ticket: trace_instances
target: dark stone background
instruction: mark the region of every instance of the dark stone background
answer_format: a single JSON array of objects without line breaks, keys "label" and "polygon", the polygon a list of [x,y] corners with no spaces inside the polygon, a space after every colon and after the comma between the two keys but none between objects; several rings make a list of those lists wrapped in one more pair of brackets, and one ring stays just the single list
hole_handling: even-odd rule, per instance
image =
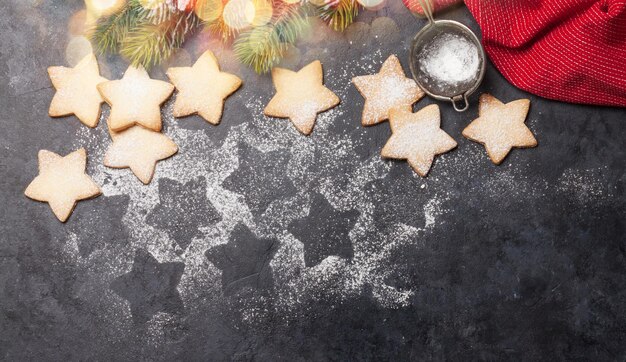
[{"label": "dark stone background", "polygon": [[[390,287],[414,291],[406,307],[387,307],[376,301],[368,287],[349,299],[306,298],[300,311],[289,318],[272,309],[274,281],[269,263],[281,242],[272,235],[257,236],[241,223],[231,228],[227,243],[206,249],[207,268],[218,268],[216,287],[192,303],[182,301],[177,288],[185,267],[185,257],[161,262],[141,248],[124,255],[123,272],[106,282],[89,281],[115,293],[120,308],[131,308],[115,326],[101,308],[102,293],[84,292],[86,264],[72,263],[112,244],[125,251],[131,240],[123,219],[130,200],[126,195],[99,198],[80,204],[66,225],[57,222],[47,206],[26,199],[22,192],[37,172],[36,151],[45,148],[63,154],[70,152],[80,123],[71,118],[50,121],[46,113],[53,92],[46,74],[47,66],[65,64],[66,26],[70,15],[82,7],[82,1],[10,1],[0,3],[1,52],[0,57],[0,304],[0,359],[11,360],[472,360],[626,360],[626,196],[626,110],[566,104],[533,97],[511,86],[490,66],[480,92],[487,91],[506,101],[528,96],[532,102],[528,121],[540,144],[536,149],[512,152],[502,166],[492,166],[481,147],[459,136],[463,126],[477,113],[476,98],[467,114],[457,115],[449,105],[441,104],[444,129],[458,141],[460,148],[436,163],[428,180],[417,179],[405,163],[392,161],[387,175],[368,184],[366,190],[375,201],[374,224],[382,235],[397,228],[399,223],[417,227],[425,225],[423,207],[429,193],[445,193],[444,209],[429,235],[398,247],[385,262],[394,267],[384,280]],[[207,187],[202,177],[186,183],[165,179],[159,180],[160,202],[146,217],[147,222],[161,228],[184,249],[198,233],[198,227],[218,222],[221,217],[211,205],[201,208],[202,216],[177,219],[171,210],[188,208],[186,190]],[[381,48],[383,54],[397,53],[406,67],[407,43],[421,25],[396,1],[376,12],[363,12],[359,20],[367,24],[380,15],[393,18],[401,31],[398,36],[373,40],[366,34],[355,44],[333,48],[333,36],[326,40],[331,51],[320,55],[327,70]],[[331,211],[336,233],[316,227],[329,211],[326,200],[311,189],[312,209],[321,209],[287,227],[305,244],[306,267],[328,256],[308,239],[306,230],[324,235],[340,257],[351,258],[347,236],[358,211]],[[353,86],[342,99],[343,117],[330,128],[355,140],[354,154],[364,160],[376,157],[390,132],[386,124],[362,130],[358,121],[363,102]],[[195,120],[180,126],[207,132],[217,146],[223,142],[230,129],[249,120],[246,99],[260,93],[267,102],[271,93],[270,80],[239,68],[245,86],[228,101],[222,124],[216,128]],[[241,169],[223,187],[246,196],[246,186],[262,198],[249,201],[255,221],[268,203],[296,189],[288,184],[279,190],[270,183],[253,186],[241,180],[247,174],[263,179],[263,173],[247,171],[261,164],[271,174],[271,156],[280,163],[284,153],[255,153],[240,147]],[[67,259],[62,241],[68,229],[82,234],[76,259]],[[245,312],[252,305],[269,309],[256,323],[241,323]],[[111,56],[105,60],[113,77],[119,77],[127,65],[121,60]],[[465,9],[460,8],[443,15],[476,27]],[[156,326],[149,322],[157,312],[175,316]],[[559,188],[564,176],[570,173],[586,175]],[[301,66],[317,54],[302,52]],[[345,35],[358,40],[358,26]],[[498,183],[505,171],[511,176],[508,183]],[[153,70],[153,77],[164,79],[162,69]],[[471,155],[472,167],[460,167]],[[333,82],[350,82],[348,77]]]}]

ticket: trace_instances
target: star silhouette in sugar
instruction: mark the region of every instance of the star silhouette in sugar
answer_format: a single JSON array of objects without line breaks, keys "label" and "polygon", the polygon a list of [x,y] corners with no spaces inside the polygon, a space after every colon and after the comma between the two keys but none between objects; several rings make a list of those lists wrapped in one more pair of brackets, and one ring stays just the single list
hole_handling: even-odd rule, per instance
[{"label": "star silhouette in sugar", "polygon": [[403,168],[393,167],[385,178],[374,180],[367,185],[365,192],[373,198],[375,207],[373,214],[373,218],[375,223],[382,227],[393,227],[397,223],[401,223],[415,227],[420,228],[425,225],[425,217],[423,212],[417,212],[423,210],[427,203],[432,197],[432,193],[423,188],[425,184],[418,176],[414,176],[410,168]]},{"label": "star silhouette in sugar", "polygon": [[244,225],[240,222],[232,231],[228,243],[215,246],[207,251],[205,255],[218,269],[222,270],[222,288],[225,294],[231,294],[240,289],[247,287],[262,290],[269,289],[273,284],[272,274],[270,263],[278,248],[279,240],[259,238]]},{"label": "star silhouette in sugar", "polygon": [[221,220],[221,216],[206,196],[206,181],[204,177],[199,177],[184,184],[177,181],[165,178],[160,179],[158,187],[160,203],[146,216],[146,222],[150,225],[163,230],[184,250],[189,246],[193,238],[201,235],[199,227],[213,225]]},{"label": "star silhouette in sugar", "polygon": [[142,324],[148,321],[156,314],[160,312],[175,314],[181,313],[184,307],[177,288],[185,267],[184,263],[174,262],[159,263],[147,250],[137,249],[131,271],[115,279],[110,286],[115,293],[129,302],[133,320],[135,324]]},{"label": "star silhouette in sugar", "polygon": [[347,259],[352,259],[353,255],[353,248],[349,237],[349,233],[354,226],[360,214],[357,210],[341,211],[336,210],[322,195],[315,193],[312,198],[310,209],[308,216],[302,219],[294,220],[289,226],[289,231],[299,240],[304,244],[304,254],[305,266],[310,267],[315,266],[329,256],[338,256]]},{"label": "star silhouette in sugar", "polygon": [[239,168],[226,178],[223,183],[223,188],[243,195],[247,204],[253,213],[262,214],[273,201],[284,195],[293,194],[296,190],[289,178],[285,175],[288,162],[288,156],[285,152],[281,151],[262,152],[251,148],[243,143],[239,143]]},{"label": "star silhouette in sugar", "polygon": [[129,236],[128,231],[122,220],[128,207],[130,199],[128,195],[115,195],[115,196],[95,198],[92,202],[81,204],[77,206],[78,211],[68,223],[69,228],[76,234],[78,245],[78,251],[82,257],[87,257],[93,252],[97,250],[105,249],[108,245],[117,246],[121,244],[126,244]]}]

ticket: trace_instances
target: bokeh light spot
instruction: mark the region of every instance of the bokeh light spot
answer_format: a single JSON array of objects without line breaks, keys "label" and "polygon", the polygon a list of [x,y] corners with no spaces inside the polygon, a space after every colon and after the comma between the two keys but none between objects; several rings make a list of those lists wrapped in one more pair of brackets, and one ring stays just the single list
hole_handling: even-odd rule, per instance
[{"label": "bokeh light spot", "polygon": [[217,20],[222,14],[224,8],[222,0],[198,0],[194,9],[194,11],[199,18],[206,22],[211,22]]},{"label": "bokeh light spot", "polygon": [[70,19],[68,23],[68,33],[73,36],[77,36],[84,35],[87,29],[86,24],[87,16],[87,12],[83,9],[73,14]]},{"label": "bokeh light spot", "polygon": [[272,18],[273,14],[273,9],[271,1],[265,0],[251,0],[252,8],[252,12],[248,11],[246,15],[248,19],[253,26],[259,26],[267,24]]},{"label": "bokeh light spot", "polygon": [[77,36],[71,38],[67,45],[65,53],[67,62],[70,66],[74,66],[87,55],[93,52],[91,44],[87,38],[83,36]]},{"label": "bokeh light spot", "polygon": [[366,8],[372,9],[380,6],[383,4],[384,0],[357,0],[357,2]]},{"label": "bokeh light spot", "polygon": [[126,0],[85,0],[86,9],[92,15],[96,17],[105,16],[109,15],[115,12],[125,5]]},{"label": "bokeh light spot", "polygon": [[144,8],[147,9],[155,9],[161,6],[165,1],[166,0],[139,0],[140,5]]},{"label": "bokeh light spot", "polygon": [[254,12],[254,6],[250,0],[231,0],[224,6],[223,15],[223,20],[226,25],[233,29],[238,30],[242,29],[250,25],[252,23],[248,19],[255,16],[249,14],[251,11]]}]

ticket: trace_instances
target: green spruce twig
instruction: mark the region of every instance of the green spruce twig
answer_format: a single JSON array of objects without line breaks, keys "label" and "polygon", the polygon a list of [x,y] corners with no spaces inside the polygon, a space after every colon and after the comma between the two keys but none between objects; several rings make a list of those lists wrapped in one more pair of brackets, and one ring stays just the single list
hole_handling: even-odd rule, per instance
[{"label": "green spruce twig", "polygon": [[138,22],[144,20],[142,8],[137,0],[129,0],[119,11],[107,17],[100,18],[94,27],[89,33],[90,39],[94,45],[96,52],[100,54],[115,53],[119,51],[120,45],[130,30],[136,27]]},{"label": "green spruce twig", "polygon": [[346,29],[349,25],[353,23],[359,11],[359,5],[356,0],[338,0],[338,3],[325,5],[319,8],[319,16],[324,21],[333,29],[341,32]]},{"label": "green spruce twig", "polygon": [[170,57],[175,50],[181,47],[185,39],[192,34],[195,29],[199,26],[201,22],[193,12],[186,13],[182,11],[175,11],[155,23],[148,17],[128,32],[121,44],[119,52],[130,61],[133,66],[142,66],[147,69],[159,64]]},{"label": "green spruce twig", "polygon": [[278,14],[267,24],[250,29],[245,31],[235,40],[233,48],[236,55],[242,63],[253,68],[258,73],[266,73],[282,59],[289,45],[295,43],[309,25],[307,17],[309,9],[306,5],[282,5],[282,8],[274,9]]}]

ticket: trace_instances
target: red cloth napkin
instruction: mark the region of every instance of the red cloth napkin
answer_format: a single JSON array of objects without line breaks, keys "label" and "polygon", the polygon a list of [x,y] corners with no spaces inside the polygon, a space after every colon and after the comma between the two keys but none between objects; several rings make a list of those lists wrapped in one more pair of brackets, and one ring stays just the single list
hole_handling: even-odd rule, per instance
[{"label": "red cloth napkin", "polygon": [[626,106],[626,0],[465,0],[466,4],[481,27],[484,47],[493,63],[512,84],[531,93],[547,98],[570,102],[601,105]]}]

